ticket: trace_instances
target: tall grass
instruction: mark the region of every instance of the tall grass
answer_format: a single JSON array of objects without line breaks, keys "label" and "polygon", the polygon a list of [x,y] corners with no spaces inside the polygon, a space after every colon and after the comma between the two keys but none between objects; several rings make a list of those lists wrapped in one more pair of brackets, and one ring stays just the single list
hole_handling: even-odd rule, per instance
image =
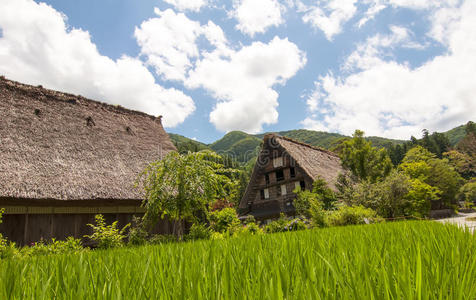
[{"label": "tall grass", "polygon": [[207,241],[88,252],[83,254],[5,260],[0,262],[0,299],[248,299],[465,299],[476,299],[476,239],[474,235],[451,226],[430,222],[405,222],[333,228],[214,241]]}]

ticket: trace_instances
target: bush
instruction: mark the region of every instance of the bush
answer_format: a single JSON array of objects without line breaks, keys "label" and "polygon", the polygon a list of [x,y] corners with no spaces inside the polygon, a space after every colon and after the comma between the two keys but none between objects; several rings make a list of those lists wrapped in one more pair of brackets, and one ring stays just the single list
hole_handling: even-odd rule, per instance
[{"label": "bush", "polygon": [[464,202],[466,207],[471,207],[471,205],[476,205],[476,180],[472,178],[472,180],[468,182],[460,188],[458,196],[459,201],[460,201]]},{"label": "bush", "polygon": [[238,236],[246,236],[263,234],[263,230],[255,223],[254,222],[250,222],[243,226],[235,232],[233,236],[235,237]]},{"label": "bush", "polygon": [[133,217],[133,224],[134,224],[131,228],[128,234],[128,245],[132,245],[136,246],[143,245],[147,243],[148,232],[146,231],[142,222],[141,218],[135,217]]},{"label": "bush", "polygon": [[93,235],[84,235],[93,241],[97,243],[97,247],[102,249],[106,249],[118,247],[122,247],[124,245],[123,241],[125,237],[124,232],[130,225],[129,223],[120,230],[117,227],[117,220],[110,225],[106,225],[103,215],[99,214],[95,216],[96,225],[92,224],[88,224],[93,230]]},{"label": "bush", "polygon": [[214,231],[218,232],[223,233],[229,232],[231,234],[238,229],[241,224],[237,216],[235,209],[231,208],[225,208],[218,211],[211,212],[209,216],[210,224],[211,222],[211,227]]},{"label": "bush", "polygon": [[303,230],[307,229],[307,225],[305,221],[300,219],[294,219],[289,222],[288,223],[285,228],[288,231],[296,231]]},{"label": "bush", "polygon": [[211,229],[207,226],[203,224],[196,223],[191,226],[191,227],[189,232],[186,237],[186,240],[193,240],[210,239],[212,234],[212,233]]},{"label": "bush", "polygon": [[155,235],[154,235],[150,238],[149,243],[154,245],[170,243],[175,242],[177,241],[177,237],[173,235],[165,235],[157,234]]},{"label": "bush", "polygon": [[85,250],[80,239],[76,239],[73,237],[68,237],[66,241],[61,241],[54,239],[52,239],[51,243],[48,243],[43,240],[35,243],[31,246],[22,248],[20,251],[21,256],[40,256],[56,254],[63,254],[80,252]]},{"label": "bush", "polygon": [[288,224],[288,220],[286,219],[285,215],[281,213],[280,218],[277,220],[271,222],[264,227],[265,234],[266,233],[272,233],[283,232],[287,231],[286,226]]},{"label": "bush", "polygon": [[334,226],[356,225],[359,224],[366,224],[382,222],[384,220],[380,217],[379,217],[375,211],[369,208],[366,208],[362,206],[342,206],[338,208],[338,210],[334,211],[327,216],[327,221],[329,225]]}]

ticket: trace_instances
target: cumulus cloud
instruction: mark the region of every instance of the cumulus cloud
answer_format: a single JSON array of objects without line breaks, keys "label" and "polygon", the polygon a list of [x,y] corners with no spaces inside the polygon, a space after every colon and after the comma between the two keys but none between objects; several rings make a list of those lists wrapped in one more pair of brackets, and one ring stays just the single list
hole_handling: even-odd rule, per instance
[{"label": "cumulus cloud", "polygon": [[305,12],[302,18],[303,22],[310,24],[313,27],[322,30],[328,40],[332,40],[334,36],[342,31],[342,28],[345,23],[352,18],[357,11],[355,4],[358,0],[326,0],[323,5],[316,5],[306,6],[301,3],[299,10]]},{"label": "cumulus cloud", "polygon": [[117,60],[113,60],[100,54],[91,39],[89,33],[80,29],[70,29],[65,22],[65,16],[46,4],[42,3],[38,4],[29,0],[3,0],[0,5],[0,26],[2,33],[0,37],[0,73],[9,78],[32,84],[41,84],[46,87],[84,95],[91,98],[146,112],[155,115],[164,115],[164,125],[171,127],[183,122],[195,109],[193,100],[182,92],[175,89],[166,89],[155,83],[154,78],[141,61],[135,58],[124,56]]},{"label": "cumulus cloud", "polygon": [[237,51],[231,51],[225,57],[217,52],[209,53],[197,63],[196,68],[192,71],[186,82],[187,86],[193,88],[201,87],[211,92],[219,101],[210,115],[210,121],[221,131],[240,130],[253,133],[261,131],[263,124],[272,124],[277,122],[278,116],[277,108],[278,104],[278,94],[272,87],[277,84],[283,84],[305,65],[306,61],[305,54],[293,43],[287,40],[276,37],[267,44],[260,42],[255,42]]},{"label": "cumulus cloud", "polygon": [[[157,73],[165,78],[181,81],[189,89],[204,88],[218,101],[210,115],[210,120],[219,131],[241,130],[254,133],[260,131],[263,125],[276,123],[278,118],[278,93],[272,88],[278,84],[283,84],[305,65],[306,61],[305,54],[293,43],[288,40],[276,37],[268,43],[258,42],[235,49],[229,45],[226,37],[219,26],[210,21],[203,25],[189,19],[184,15],[175,13],[170,10],[163,12],[156,10],[157,16],[142,23],[140,27],[136,29],[136,37],[141,48],[142,54],[146,57],[149,64],[154,67]],[[197,44],[202,36],[210,45],[199,51]],[[176,25],[183,24],[182,28]]]},{"label": "cumulus cloud", "polygon": [[172,5],[177,9],[181,11],[185,11],[187,10],[196,12],[200,11],[200,9],[208,4],[208,0],[164,0],[164,3],[165,2]]},{"label": "cumulus cloud", "polygon": [[229,14],[238,21],[236,28],[242,32],[251,36],[252,37],[257,33],[264,33],[270,26],[278,26],[283,23],[283,19],[282,14],[286,8],[276,0],[262,0],[258,1],[254,0],[234,0],[233,9]]},{"label": "cumulus cloud", "polygon": [[[448,52],[432,59],[417,68],[410,68],[408,64],[382,59],[380,51],[373,52],[376,48],[368,52],[366,48],[355,56],[350,55],[351,63],[360,67],[357,71],[347,76],[341,77],[328,74],[319,78],[314,93],[307,99],[312,114],[302,122],[306,128],[335,131],[350,134],[357,128],[364,129],[370,135],[379,135],[394,138],[407,138],[411,135],[419,135],[423,127],[432,130],[444,130],[476,118],[476,78],[473,73],[476,68],[476,18],[476,1],[466,1],[457,11],[457,16],[452,12],[451,19],[435,17],[432,32],[439,26],[445,29],[439,29],[435,32],[447,32]],[[395,45],[396,40],[403,41],[408,39],[387,37],[389,42],[379,44]],[[386,40],[381,37],[374,39],[380,41]]]}]

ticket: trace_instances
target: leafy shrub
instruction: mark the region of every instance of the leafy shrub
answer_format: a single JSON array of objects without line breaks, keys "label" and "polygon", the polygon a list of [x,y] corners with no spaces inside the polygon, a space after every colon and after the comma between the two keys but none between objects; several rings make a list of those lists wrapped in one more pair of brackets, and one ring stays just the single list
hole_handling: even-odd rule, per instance
[{"label": "leafy shrub", "polygon": [[192,225],[188,234],[186,237],[186,240],[192,240],[209,239],[211,238],[212,232],[209,227],[203,224],[196,223]]},{"label": "leafy shrub", "polygon": [[174,242],[178,241],[177,240],[177,237],[173,235],[165,235],[158,234],[154,235],[150,238],[149,243],[154,245],[163,244]]},{"label": "leafy shrub", "polygon": [[325,227],[328,225],[326,219],[327,212],[324,210],[322,202],[318,201],[312,201],[310,204],[309,214],[310,214],[311,225],[314,227]]},{"label": "leafy shrub", "polygon": [[85,250],[80,239],[76,239],[73,237],[69,237],[64,241],[57,240],[53,238],[50,243],[45,242],[47,241],[42,240],[33,244],[33,245],[29,247],[25,247],[20,250],[20,255],[25,257],[26,256],[42,256],[56,254],[64,254],[85,251]]},{"label": "leafy shrub", "polygon": [[241,224],[237,216],[235,209],[231,208],[225,208],[218,211],[211,212],[209,216],[210,224],[211,222],[211,227],[214,231],[222,233],[228,232],[231,234],[238,229]]},{"label": "leafy shrub", "polygon": [[472,205],[476,205],[476,179],[473,179],[461,187],[459,191],[458,198],[459,200],[464,202],[466,207],[471,207]]},{"label": "leafy shrub", "polygon": [[214,240],[223,240],[225,237],[225,235],[219,232],[212,232],[211,239]]},{"label": "leafy shrub", "polygon": [[130,229],[128,235],[128,245],[132,245],[137,246],[146,244],[147,242],[148,233],[143,224],[141,218],[135,217],[133,217],[133,225]]},{"label": "leafy shrub", "polygon": [[307,225],[305,221],[297,218],[295,219],[294,219],[289,222],[288,223],[285,228],[288,231],[296,231],[303,230],[307,229]]},{"label": "leafy shrub", "polygon": [[366,208],[362,206],[342,206],[337,209],[339,210],[334,211],[327,216],[327,221],[329,225],[334,226],[356,225],[359,224],[367,224],[381,222],[384,220],[377,215],[375,211],[369,208]]},{"label": "leafy shrub", "polygon": [[93,234],[84,236],[89,238],[93,241],[97,243],[97,247],[102,249],[106,249],[111,248],[120,247],[124,245],[123,241],[125,237],[124,232],[130,225],[129,223],[120,230],[117,227],[117,220],[110,225],[106,225],[103,215],[99,214],[95,216],[96,225],[92,224],[88,224],[93,230]]},{"label": "leafy shrub", "polygon": [[281,214],[279,219],[271,222],[264,227],[265,234],[266,233],[272,233],[283,232],[287,231],[286,226],[288,224],[288,220],[286,218],[284,214]]},{"label": "leafy shrub", "polygon": [[248,222],[243,228],[249,233],[253,235],[258,234],[262,234],[263,232],[259,226],[254,222]]},{"label": "leafy shrub", "polygon": [[255,217],[252,215],[247,215],[243,221],[243,224],[247,225],[248,224],[252,223],[256,223]]}]

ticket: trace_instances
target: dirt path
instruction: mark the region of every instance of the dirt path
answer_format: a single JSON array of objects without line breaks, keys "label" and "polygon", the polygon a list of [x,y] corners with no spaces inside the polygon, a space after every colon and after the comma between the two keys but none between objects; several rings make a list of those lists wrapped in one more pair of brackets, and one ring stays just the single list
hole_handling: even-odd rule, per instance
[{"label": "dirt path", "polygon": [[457,224],[457,225],[462,227],[466,226],[470,228],[473,232],[476,231],[476,221],[470,221],[466,219],[471,217],[476,218],[476,213],[459,213],[457,216],[449,218],[437,220],[438,222],[447,223]]}]

